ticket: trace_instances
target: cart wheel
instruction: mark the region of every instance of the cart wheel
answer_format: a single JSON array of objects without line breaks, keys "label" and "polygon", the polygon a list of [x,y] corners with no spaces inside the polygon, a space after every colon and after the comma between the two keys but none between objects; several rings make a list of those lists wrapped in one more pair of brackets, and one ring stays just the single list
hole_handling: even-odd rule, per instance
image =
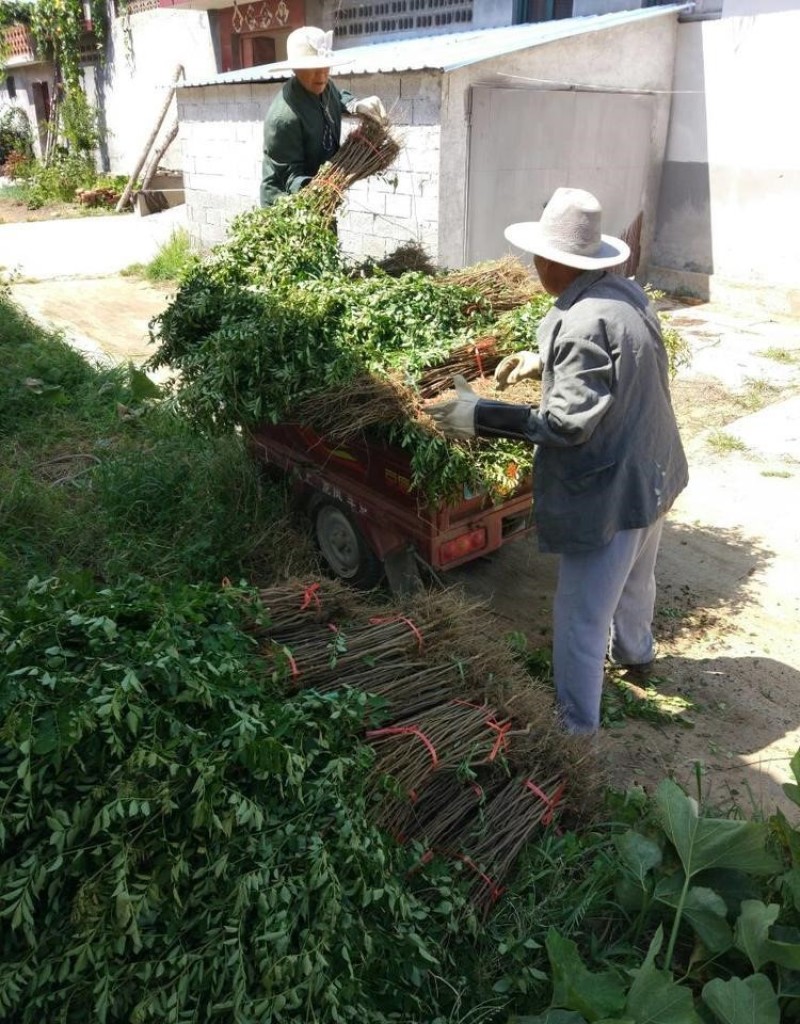
[{"label": "cart wheel", "polygon": [[378,585],[384,574],[383,565],[368,545],[348,510],[339,502],[322,498],[313,503],[311,509],[315,538],[324,559],[335,576],[359,588],[370,589]]}]

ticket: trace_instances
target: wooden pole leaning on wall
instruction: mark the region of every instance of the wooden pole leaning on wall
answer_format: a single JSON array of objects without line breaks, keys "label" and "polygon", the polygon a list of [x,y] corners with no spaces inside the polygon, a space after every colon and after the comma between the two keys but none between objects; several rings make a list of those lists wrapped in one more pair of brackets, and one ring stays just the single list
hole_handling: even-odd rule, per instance
[{"label": "wooden pole leaning on wall", "polygon": [[166,97],[155,124],[143,150],[116,206],[115,212],[120,213],[130,201],[133,188],[157,136],[171,103],[177,85],[184,73],[184,68],[180,64],[176,66],[171,85],[168,90]]}]

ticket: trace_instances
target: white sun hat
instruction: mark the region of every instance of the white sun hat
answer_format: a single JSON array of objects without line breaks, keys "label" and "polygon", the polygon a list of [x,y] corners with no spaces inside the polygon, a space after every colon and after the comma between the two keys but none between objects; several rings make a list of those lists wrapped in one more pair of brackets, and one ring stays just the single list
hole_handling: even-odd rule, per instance
[{"label": "white sun hat", "polygon": [[540,221],[513,223],[504,230],[505,238],[514,246],[564,265],[580,269],[600,269],[615,266],[625,262],[630,254],[629,246],[621,239],[601,233],[602,208],[596,197],[585,190],[562,187],[556,190],[544,210]]},{"label": "white sun hat", "polygon": [[286,39],[287,56],[286,60],[268,65],[268,70],[292,70],[321,69],[352,62],[351,58],[336,56],[332,48],[333,38],[333,31],[325,31],[313,26],[305,26],[292,31]]}]

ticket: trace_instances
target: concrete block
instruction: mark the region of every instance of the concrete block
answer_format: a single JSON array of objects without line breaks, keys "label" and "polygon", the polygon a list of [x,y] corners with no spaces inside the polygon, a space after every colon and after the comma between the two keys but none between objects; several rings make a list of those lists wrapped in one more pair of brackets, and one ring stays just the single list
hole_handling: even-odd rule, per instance
[{"label": "concrete block", "polygon": [[439,124],[440,120],[440,104],[425,100],[418,100],[414,99],[412,106],[412,123],[415,125],[432,125]]},{"label": "concrete block", "polygon": [[441,96],[441,75],[435,75],[431,73],[403,73],[400,79],[400,99],[426,100],[439,103]]},{"label": "concrete block", "polygon": [[412,199],[410,195],[400,194],[392,195],[388,193],[385,197],[385,212],[387,217],[400,218],[409,219],[412,214]]},{"label": "concrete block", "polygon": [[348,212],[346,220],[347,228],[352,231],[367,234],[372,233],[374,220],[373,214],[364,212]]},{"label": "concrete block", "polygon": [[438,223],[440,215],[440,208],[438,199],[426,198],[418,198],[412,201],[412,214],[416,222]]},{"label": "concrete block", "polygon": [[413,100],[399,98],[389,105],[384,101],[388,116],[392,124],[400,126],[407,126],[412,124],[412,120]]}]

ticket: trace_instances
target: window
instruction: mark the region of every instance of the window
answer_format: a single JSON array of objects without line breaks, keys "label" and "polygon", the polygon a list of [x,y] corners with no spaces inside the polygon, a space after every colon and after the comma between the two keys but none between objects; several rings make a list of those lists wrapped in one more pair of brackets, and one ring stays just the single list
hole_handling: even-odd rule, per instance
[{"label": "window", "polygon": [[572,17],[573,0],[524,0],[525,15],[522,20],[528,22],[538,22],[568,18]]},{"label": "window", "polygon": [[15,80],[13,76],[8,76],[6,79],[6,90],[10,99],[16,99],[16,87]]},{"label": "window", "polygon": [[244,33],[239,35],[232,35],[232,42],[234,53],[234,65],[235,69],[254,67],[276,62],[276,45],[274,37],[261,33]]},{"label": "window", "polygon": [[410,35],[432,28],[455,30],[459,28],[470,28],[473,20],[473,0],[384,0],[378,3],[366,4],[357,0],[341,0],[336,18],[335,33],[338,38],[347,38],[348,44],[375,35]]}]

